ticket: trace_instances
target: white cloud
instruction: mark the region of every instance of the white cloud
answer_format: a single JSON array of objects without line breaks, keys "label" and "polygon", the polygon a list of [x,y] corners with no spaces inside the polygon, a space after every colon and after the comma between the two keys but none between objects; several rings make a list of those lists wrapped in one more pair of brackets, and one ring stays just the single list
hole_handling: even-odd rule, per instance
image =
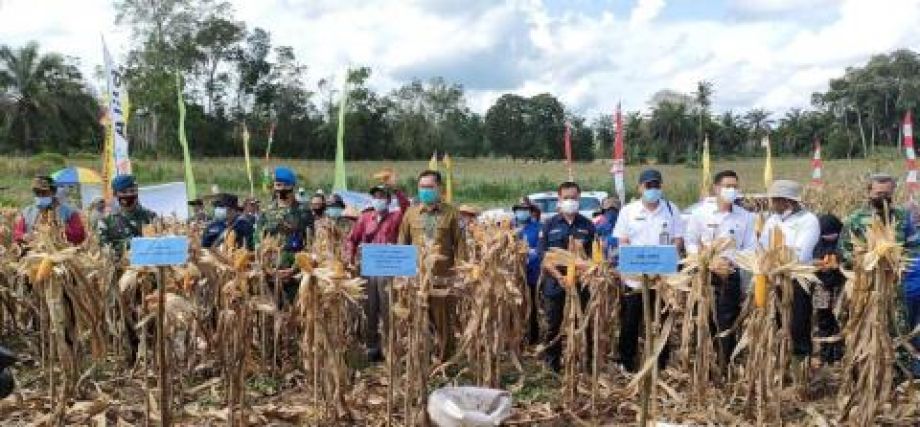
[{"label": "white cloud", "polygon": [[636,5],[633,9],[630,16],[630,24],[634,26],[641,25],[649,22],[658,16],[665,6],[665,0],[638,0]]},{"label": "white cloud", "polygon": [[[566,0],[260,0],[233,0],[239,20],[270,30],[274,44],[294,46],[298,59],[309,67],[307,81],[339,75],[346,66],[365,65],[373,68],[372,86],[386,92],[413,77],[425,79],[439,75],[466,85],[472,108],[483,112],[501,93],[514,92],[527,96],[549,91],[578,112],[588,114],[611,110],[620,99],[627,109],[643,108],[651,94],[665,87],[691,93],[700,79],[714,82],[716,110],[762,107],[776,111],[809,105],[812,92],[824,89],[828,79],[841,74],[846,67],[865,62],[873,54],[920,46],[920,0],[734,0],[703,18],[672,20],[665,0],[635,0],[625,15],[584,2],[566,2],[563,12],[546,6],[545,2]],[[112,52],[123,58],[129,47],[127,31],[115,26],[110,0],[0,0],[0,42],[16,46],[35,38],[47,49],[81,57],[84,70],[91,71],[102,62],[99,33],[105,33]]]}]

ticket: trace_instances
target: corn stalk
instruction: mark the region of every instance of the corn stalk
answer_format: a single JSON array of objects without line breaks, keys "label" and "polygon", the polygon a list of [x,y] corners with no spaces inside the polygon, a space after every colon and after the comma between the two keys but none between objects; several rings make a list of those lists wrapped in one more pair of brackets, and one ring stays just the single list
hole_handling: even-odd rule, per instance
[{"label": "corn stalk", "polygon": [[[747,403],[746,414],[762,425],[781,421],[781,397],[785,384],[785,377],[790,360],[791,347],[792,301],[795,286],[803,286],[807,291],[807,286],[818,281],[814,275],[815,267],[800,263],[794,250],[785,245],[783,232],[774,227],[768,248],[760,248],[753,254],[739,254],[736,259],[738,266],[754,273],[753,296],[746,300],[737,324],[743,327],[741,337],[732,355],[732,361],[745,350],[749,350],[737,385],[738,392],[744,395]],[[808,366],[793,366],[792,369],[806,369]],[[803,378],[799,375],[792,375],[799,381]],[[734,327],[722,335],[733,333]],[[808,384],[797,384],[804,388]]]},{"label": "corn stalk", "polygon": [[865,242],[857,242],[854,253],[854,270],[845,286],[841,307],[846,311],[846,321],[840,333],[845,342],[844,371],[843,381],[838,401],[841,412],[838,420],[842,423],[853,423],[863,425],[875,424],[880,410],[891,401],[894,382],[896,345],[892,335],[899,333],[897,321],[900,308],[900,277],[906,262],[903,256],[903,248],[895,241],[895,231],[892,225],[874,221],[867,231]]}]

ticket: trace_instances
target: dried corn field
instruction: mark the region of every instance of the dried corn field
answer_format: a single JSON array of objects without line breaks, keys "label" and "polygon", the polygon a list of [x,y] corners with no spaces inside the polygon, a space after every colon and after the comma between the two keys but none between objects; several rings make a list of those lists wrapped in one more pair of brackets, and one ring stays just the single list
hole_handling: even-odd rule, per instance
[{"label": "dried corn field", "polygon": [[[814,282],[814,267],[799,264],[783,245],[764,248],[738,261],[754,277],[736,326],[740,342],[730,361],[719,362],[710,326],[713,298],[708,274],[729,268],[718,260],[729,244],[720,240],[685,261],[681,274],[647,281],[655,296],[647,298],[649,337],[638,374],[626,374],[615,361],[619,318],[620,280],[602,256],[587,257],[577,250],[548,252],[547,261],[568,267],[567,287],[586,286],[591,296],[584,306],[571,291],[563,322],[563,368],[557,376],[542,366],[542,346],[524,345],[531,297],[524,280],[527,251],[509,224],[482,225],[470,231],[468,260],[458,266],[456,280],[444,281],[429,273],[439,255],[435,246],[420,247],[420,276],[396,280],[390,290],[390,309],[384,335],[386,362],[369,364],[362,344],[364,283],[356,269],[342,261],[341,235],[334,229],[318,231],[312,251],[296,254],[298,290],[288,299],[276,278],[280,244],[268,238],[254,253],[235,248],[232,237],[214,250],[198,248],[201,230],[165,220],[144,231],[146,235],[187,235],[192,243],[189,264],[165,269],[133,268],[116,261],[92,239],[79,248],[68,247],[59,230],[46,227],[27,252],[8,243],[0,247],[0,320],[5,344],[15,347],[22,360],[15,368],[18,391],[0,403],[3,425],[160,425],[166,417],[174,425],[425,425],[426,396],[437,387],[453,384],[503,388],[512,391],[516,405],[509,425],[637,425],[640,418],[696,425],[917,425],[920,421],[920,382],[906,381],[896,356],[905,350],[906,336],[888,333],[896,312],[896,278],[906,261],[890,230],[880,226],[862,243],[838,308],[846,354],[839,366],[822,366],[814,360],[797,365],[790,357],[789,317],[791,288]],[[810,192],[808,202],[817,211],[846,212],[854,207],[863,189],[856,183]],[[678,351],[668,366],[660,371],[655,361],[667,342]],[[14,214],[6,212],[0,230],[7,243]]]}]

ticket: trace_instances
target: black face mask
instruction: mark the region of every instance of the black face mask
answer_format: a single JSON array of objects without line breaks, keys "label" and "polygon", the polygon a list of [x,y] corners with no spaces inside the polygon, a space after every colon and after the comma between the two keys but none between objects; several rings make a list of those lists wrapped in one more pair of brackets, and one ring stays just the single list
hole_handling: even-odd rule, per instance
[{"label": "black face mask", "polygon": [[881,196],[883,197],[870,198],[870,205],[878,211],[881,212],[885,209],[886,205],[890,211],[892,207],[892,201],[890,196]]},{"label": "black face mask", "polygon": [[131,196],[122,196],[118,197],[119,205],[125,208],[133,207],[137,202],[138,197],[137,195],[133,195]]},{"label": "black face mask", "polygon": [[275,194],[277,199],[280,200],[290,200],[292,193],[293,195],[293,190],[291,189],[283,189],[279,190],[275,190]]},{"label": "black face mask", "polygon": [[325,208],[321,208],[317,209],[312,209],[312,211],[313,215],[318,217],[323,215],[325,211]]}]

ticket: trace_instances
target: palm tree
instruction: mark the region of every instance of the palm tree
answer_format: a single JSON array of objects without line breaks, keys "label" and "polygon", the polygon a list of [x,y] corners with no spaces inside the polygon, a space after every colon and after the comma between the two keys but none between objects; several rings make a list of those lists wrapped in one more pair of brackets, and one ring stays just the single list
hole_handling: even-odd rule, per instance
[{"label": "palm tree", "polygon": [[768,134],[773,121],[769,118],[772,113],[763,109],[755,108],[748,112],[744,117],[751,131],[751,139],[750,143],[755,144],[759,142],[762,137]]},{"label": "palm tree", "polygon": [[[32,41],[21,48],[13,49],[6,45],[0,46],[0,100],[0,109],[4,117],[4,128],[2,134],[19,149],[32,150],[36,148],[47,148],[53,134],[59,137],[69,133],[73,126],[82,126],[84,130],[92,126],[97,111],[94,100],[83,88],[80,74],[76,67],[66,63],[64,57],[58,54],[40,54],[38,44]],[[66,142],[57,138],[58,145]]]},{"label": "palm tree", "polygon": [[[709,108],[711,105],[713,93],[713,83],[703,80],[698,82],[697,87],[697,91],[694,93],[699,120],[698,137],[699,141],[706,137],[704,128],[704,120],[708,123]],[[693,143],[688,148],[688,160],[693,152]]]}]

